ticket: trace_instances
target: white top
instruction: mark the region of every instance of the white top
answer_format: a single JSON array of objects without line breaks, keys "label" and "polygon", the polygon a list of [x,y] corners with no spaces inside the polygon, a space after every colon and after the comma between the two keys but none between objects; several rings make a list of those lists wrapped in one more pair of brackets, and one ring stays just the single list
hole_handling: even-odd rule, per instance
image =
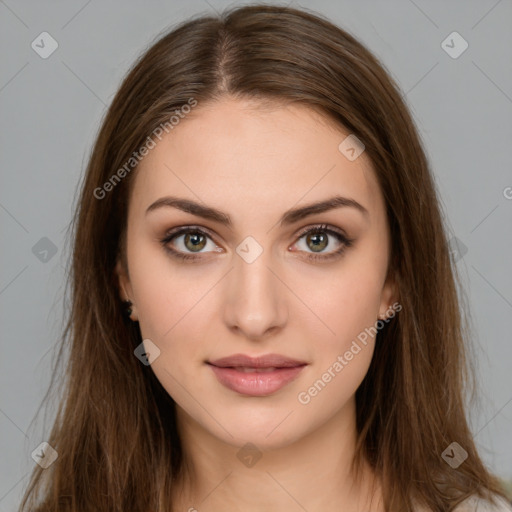
[{"label": "white top", "polygon": [[[496,495],[496,498],[498,505],[494,506],[488,501],[476,496],[471,496],[458,505],[454,510],[454,512],[512,512],[512,505],[502,498]],[[426,508],[419,507],[415,508],[416,512],[428,512]]]},{"label": "white top", "polygon": [[496,496],[497,506],[493,506],[489,501],[479,498],[475,496],[470,496],[472,497],[468,498],[456,507],[455,512],[512,512],[512,505],[500,497]]}]

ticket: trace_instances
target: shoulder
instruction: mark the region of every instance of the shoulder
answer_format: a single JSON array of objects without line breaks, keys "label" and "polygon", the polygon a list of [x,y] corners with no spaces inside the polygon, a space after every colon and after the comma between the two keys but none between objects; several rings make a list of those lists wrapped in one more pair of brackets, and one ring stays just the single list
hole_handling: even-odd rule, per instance
[{"label": "shoulder", "polygon": [[495,505],[488,501],[484,499],[477,496],[471,496],[458,505],[453,512],[512,512],[512,505],[508,502],[502,498],[498,496],[495,497],[497,504]]}]

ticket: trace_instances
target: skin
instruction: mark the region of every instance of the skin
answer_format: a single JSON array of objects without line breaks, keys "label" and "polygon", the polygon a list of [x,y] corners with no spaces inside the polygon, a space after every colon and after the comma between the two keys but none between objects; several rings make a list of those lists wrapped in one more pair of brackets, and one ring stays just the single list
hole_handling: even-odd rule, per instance
[{"label": "skin", "polygon": [[[118,262],[117,270],[122,298],[133,301],[132,319],[138,321],[143,339],[150,339],[161,351],[150,367],[177,405],[178,422],[190,477],[181,484],[182,493],[175,498],[176,510],[221,511],[309,510],[383,511],[380,484],[367,465],[357,480],[349,469],[356,440],[355,393],[368,370],[376,339],[369,336],[367,345],[307,404],[299,403],[298,394],[307,390],[346,352],[359,334],[390,313],[390,307],[397,299],[394,283],[386,278],[389,260],[390,236],[383,198],[370,161],[365,152],[351,162],[337,148],[349,133],[306,106],[268,106],[226,97],[217,103],[201,104],[151,150],[138,167],[129,204],[126,253],[128,269]],[[244,396],[223,386],[205,362],[237,353],[253,356],[276,353],[308,362],[296,380],[267,397]],[[317,254],[300,229],[325,223],[344,232],[354,243],[338,258],[310,261],[308,255]],[[277,223],[284,211],[329,198],[336,193],[355,200],[368,210],[367,218],[355,208],[344,207],[313,215],[283,228]],[[233,228],[169,207],[162,207],[146,213],[148,206],[161,197],[170,195],[188,199],[220,209],[232,218]],[[184,244],[185,235],[179,235],[167,245],[187,254],[198,254],[202,259],[192,262],[172,258],[160,242],[171,228],[198,225],[211,233],[198,253]],[[254,238],[264,250],[250,265],[235,250],[248,235]],[[256,446],[261,458],[249,468],[236,455],[247,442]],[[342,243],[328,234],[328,245],[319,254],[333,253]],[[374,483],[376,492],[370,505],[370,486]]]}]

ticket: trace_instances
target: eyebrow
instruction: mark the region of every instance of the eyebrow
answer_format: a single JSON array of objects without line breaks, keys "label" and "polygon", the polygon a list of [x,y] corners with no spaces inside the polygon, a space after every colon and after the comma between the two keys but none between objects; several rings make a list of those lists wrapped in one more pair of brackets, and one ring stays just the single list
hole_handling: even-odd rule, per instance
[{"label": "eyebrow", "polygon": [[[352,199],[337,195],[322,201],[308,204],[308,205],[286,211],[282,216],[279,222],[280,227],[292,224],[312,215],[343,207],[348,207],[358,210],[367,220],[369,216],[368,210],[358,202]],[[214,221],[228,227],[232,227],[232,221],[229,215],[215,208],[204,205],[191,200],[171,196],[167,196],[159,199],[152,203],[146,210],[146,215],[150,212],[163,207],[172,207],[193,215]]]}]

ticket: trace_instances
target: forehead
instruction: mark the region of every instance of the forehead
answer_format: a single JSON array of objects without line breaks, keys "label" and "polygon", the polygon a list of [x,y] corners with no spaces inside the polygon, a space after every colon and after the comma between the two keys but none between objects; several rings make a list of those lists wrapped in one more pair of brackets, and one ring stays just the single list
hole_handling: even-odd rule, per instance
[{"label": "forehead", "polygon": [[225,211],[230,211],[228,203],[239,209],[242,205],[253,212],[276,211],[300,202],[310,202],[338,194],[355,199],[377,215],[384,206],[371,162],[364,152],[351,162],[338,147],[350,133],[313,109],[300,105],[285,105],[265,104],[233,99],[224,99],[220,101],[198,106],[156,144],[143,159],[136,172],[132,198],[135,207],[143,208],[163,195],[178,195],[195,200],[202,200]]}]

